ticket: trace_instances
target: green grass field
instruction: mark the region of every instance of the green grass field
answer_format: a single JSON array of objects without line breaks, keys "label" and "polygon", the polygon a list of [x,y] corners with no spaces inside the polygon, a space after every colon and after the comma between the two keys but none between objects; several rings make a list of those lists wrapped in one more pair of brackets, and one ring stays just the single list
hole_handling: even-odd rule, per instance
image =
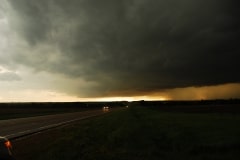
[{"label": "green grass field", "polygon": [[151,109],[140,107],[129,107],[129,108],[104,115],[104,116],[86,120],[74,124],[36,135],[23,139],[17,140],[13,142],[14,148],[14,153],[17,160],[98,160],[173,160],[177,159],[190,160],[210,160],[214,159],[221,160],[233,160],[240,159],[240,114],[200,113],[163,112],[157,109]]}]

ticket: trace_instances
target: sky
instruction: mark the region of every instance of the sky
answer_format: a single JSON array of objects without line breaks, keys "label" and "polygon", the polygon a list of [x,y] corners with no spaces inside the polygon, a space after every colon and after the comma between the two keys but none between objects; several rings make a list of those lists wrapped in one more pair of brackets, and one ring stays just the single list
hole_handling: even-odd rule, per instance
[{"label": "sky", "polygon": [[233,0],[123,0],[0,0],[0,102],[24,102],[47,101],[130,100],[191,100],[240,98],[240,76],[239,72],[240,66],[240,51],[239,46],[240,38],[239,1]]}]

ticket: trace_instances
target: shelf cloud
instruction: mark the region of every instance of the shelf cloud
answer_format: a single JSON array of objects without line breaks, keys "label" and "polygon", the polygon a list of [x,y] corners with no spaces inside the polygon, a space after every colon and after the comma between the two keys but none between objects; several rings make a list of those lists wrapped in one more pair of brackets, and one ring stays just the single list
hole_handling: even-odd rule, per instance
[{"label": "shelf cloud", "polygon": [[[37,72],[46,72],[61,75],[74,83],[63,83],[60,88],[64,91],[77,95],[89,97],[107,96],[142,95],[176,88],[213,86],[240,82],[239,67],[240,51],[239,47],[240,29],[238,2],[234,0],[180,0],[157,0],[100,0],[40,0],[7,0],[4,14],[8,19],[8,24],[11,29],[13,47],[9,49],[12,67],[19,65],[27,66]],[[79,79],[84,82],[78,83]]]}]

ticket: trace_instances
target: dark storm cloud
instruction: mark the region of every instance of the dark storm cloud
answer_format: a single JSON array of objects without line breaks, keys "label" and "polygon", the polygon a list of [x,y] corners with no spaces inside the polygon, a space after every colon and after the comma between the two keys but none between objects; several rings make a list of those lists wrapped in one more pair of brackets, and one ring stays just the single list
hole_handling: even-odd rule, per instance
[{"label": "dark storm cloud", "polygon": [[23,37],[27,40],[32,50],[31,52],[19,52],[14,59],[19,62],[33,67],[37,70],[60,73],[73,78],[81,77],[86,80],[98,83],[91,94],[95,95],[131,92],[145,92],[178,87],[213,85],[234,82],[240,82],[239,66],[240,50],[238,45],[240,34],[240,26],[238,14],[238,2],[234,0],[184,0],[180,1],[176,0],[100,0],[16,0],[9,0],[14,11],[11,15],[11,23],[13,28]]}]

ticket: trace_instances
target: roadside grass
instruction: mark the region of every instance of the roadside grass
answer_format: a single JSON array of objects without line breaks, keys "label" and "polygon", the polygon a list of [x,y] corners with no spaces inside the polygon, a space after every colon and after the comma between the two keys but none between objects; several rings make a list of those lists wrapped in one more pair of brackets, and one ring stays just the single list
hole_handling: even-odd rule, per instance
[{"label": "roadside grass", "polygon": [[121,102],[36,102],[30,103],[0,103],[0,120],[3,120],[17,118],[22,118],[38,116],[56,114],[65,113],[76,112],[87,111],[97,109],[102,109],[103,106],[111,106],[111,108],[117,108],[125,106],[125,104]]},{"label": "roadside grass", "polygon": [[31,107],[10,107],[0,107],[0,120],[3,120],[17,118],[23,118],[39,116],[55,114],[68,113],[75,112],[79,112],[89,110],[91,110],[91,108],[80,108],[74,107],[76,108],[66,107],[41,107],[35,107],[34,105]]},{"label": "roadside grass", "polygon": [[199,160],[208,160],[212,159],[223,160],[235,160],[240,158],[240,115],[212,113],[204,113],[200,114],[192,113],[178,113],[166,112],[140,107],[130,107],[127,109],[113,112],[100,117],[86,120],[64,127],[47,132],[39,134],[23,139],[17,140],[13,142],[14,148],[14,153],[17,160],[71,160],[69,159],[79,160],[158,160],[192,159]]},{"label": "roadside grass", "polygon": [[10,109],[12,108],[5,110],[0,110],[0,120],[12,119],[17,118],[23,118],[39,116],[55,114],[67,113],[79,111],[85,111],[82,109],[83,110],[77,109],[79,110],[62,109],[30,109]]}]

